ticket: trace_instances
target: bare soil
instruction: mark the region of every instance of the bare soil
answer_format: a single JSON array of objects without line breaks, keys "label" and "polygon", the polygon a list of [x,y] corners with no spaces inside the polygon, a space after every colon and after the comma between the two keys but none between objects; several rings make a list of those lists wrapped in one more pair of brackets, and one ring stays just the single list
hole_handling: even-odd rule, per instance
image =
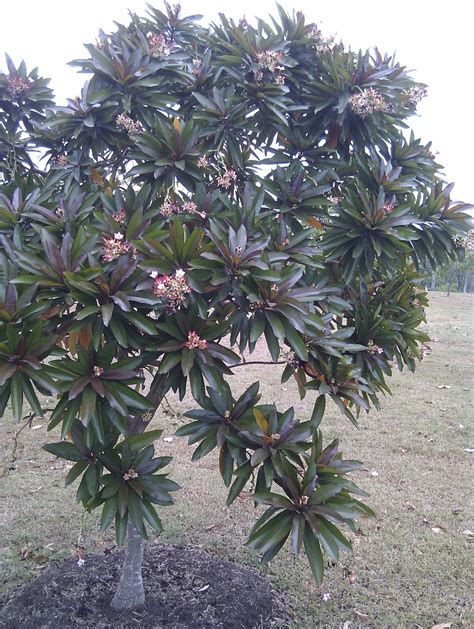
[{"label": "bare soil", "polygon": [[61,628],[85,626],[103,629],[108,628],[145,627],[246,629],[271,626],[282,613],[270,584],[255,571],[215,557],[199,549],[177,546],[154,544],[147,547],[143,572],[146,601],[145,605],[130,612],[116,612],[110,605],[120,573],[123,552],[88,557],[84,565],[80,567],[74,559],[52,564],[46,572],[23,588],[4,608],[0,621],[2,629],[57,627]]}]

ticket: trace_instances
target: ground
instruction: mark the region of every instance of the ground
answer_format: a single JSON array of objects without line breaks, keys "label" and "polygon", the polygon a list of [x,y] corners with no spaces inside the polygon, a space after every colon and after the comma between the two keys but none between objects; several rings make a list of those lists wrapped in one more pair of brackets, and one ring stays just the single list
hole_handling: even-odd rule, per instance
[{"label": "ground", "polygon": [[[304,558],[294,559],[286,549],[261,572],[278,593],[280,603],[286,611],[286,623],[293,627],[417,626],[425,628],[444,623],[457,627],[474,626],[474,618],[469,607],[472,566],[469,555],[473,526],[469,519],[470,471],[473,444],[469,440],[472,381],[472,316],[474,301],[471,295],[431,293],[427,328],[433,340],[432,353],[423,360],[416,373],[396,373],[392,381],[393,398],[384,399],[381,411],[361,416],[358,432],[333,407],[322,425],[326,440],[340,435],[345,456],[365,462],[353,478],[372,495],[366,501],[378,512],[377,520],[361,520],[358,535],[352,535],[354,554],[344,556],[340,564],[328,567],[323,589],[315,588]],[[15,436],[21,428],[8,418],[0,424],[0,500],[0,601],[5,602],[21,585],[43,573],[52,561],[69,557],[75,543],[85,547],[84,571],[96,561],[92,556],[99,553],[109,558],[114,552],[112,534],[98,534],[96,514],[83,516],[71,489],[62,487],[68,463],[54,459],[40,448],[55,437],[47,433],[44,420],[38,419]],[[187,406],[170,397],[154,423],[165,428],[165,439],[157,444],[160,454],[174,455],[170,476],[184,487],[176,496],[176,505],[160,510],[165,529],[158,541],[208,550],[211,554],[258,570],[258,557],[242,546],[256,516],[252,502],[245,493],[231,508],[225,508],[225,491],[212,454],[195,464],[190,461],[191,451],[184,440],[173,436]],[[262,401],[278,401],[283,409],[293,403],[302,419],[307,418],[313,398],[300,402],[291,381],[280,385],[280,368],[256,367],[241,368],[233,385],[237,392],[259,378],[262,382]]]}]

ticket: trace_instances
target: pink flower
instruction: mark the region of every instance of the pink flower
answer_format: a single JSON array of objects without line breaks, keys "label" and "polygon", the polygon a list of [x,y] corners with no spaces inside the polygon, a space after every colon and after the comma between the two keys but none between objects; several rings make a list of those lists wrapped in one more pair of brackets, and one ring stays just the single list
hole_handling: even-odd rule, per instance
[{"label": "pink flower", "polygon": [[13,77],[12,75],[7,78],[8,86],[8,91],[12,97],[17,97],[25,94],[28,90],[30,86],[30,82],[29,81],[18,76]]},{"label": "pink flower", "polygon": [[198,168],[202,168],[201,169],[205,168],[209,166],[209,162],[207,158],[208,157],[202,156],[198,158],[197,164]]},{"label": "pink flower", "polygon": [[224,189],[228,189],[233,186],[237,178],[237,175],[233,169],[226,169],[222,175],[217,179],[217,184]]},{"label": "pink flower", "polygon": [[147,38],[150,50],[150,53],[153,58],[161,58],[169,56],[172,46],[172,42],[167,40],[161,32],[160,34],[150,34]]},{"label": "pink flower", "polygon": [[194,331],[188,331],[188,339],[183,345],[183,347],[193,350],[202,350],[208,348],[208,342],[205,340],[200,338],[198,334]]},{"label": "pink flower", "polygon": [[181,269],[177,269],[173,275],[159,275],[154,272],[152,273],[152,277],[154,276],[153,292],[155,296],[165,298],[169,300],[169,304],[171,311],[176,311],[181,305],[185,301],[186,297],[191,291],[186,279],[185,272]]},{"label": "pink flower", "polygon": [[106,262],[110,262],[124,254],[131,253],[133,258],[136,254],[135,247],[130,243],[124,241],[124,236],[119,231],[111,237],[102,237],[103,247],[102,259]]}]

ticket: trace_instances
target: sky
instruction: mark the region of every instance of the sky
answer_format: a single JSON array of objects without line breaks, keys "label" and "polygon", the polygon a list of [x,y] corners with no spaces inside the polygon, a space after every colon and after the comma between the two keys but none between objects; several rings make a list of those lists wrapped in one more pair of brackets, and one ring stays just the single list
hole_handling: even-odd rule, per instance
[{"label": "sky", "polygon": [[[428,85],[428,96],[418,107],[418,116],[409,121],[416,135],[426,142],[431,141],[439,163],[444,165],[447,180],[456,182],[452,198],[474,203],[474,185],[472,151],[474,144],[474,82],[472,78],[472,23],[470,3],[465,0],[438,1],[426,0],[399,0],[391,4],[379,0],[280,0],[286,10],[303,10],[309,22],[316,22],[325,36],[333,35],[354,49],[377,46],[382,52],[395,53],[399,62],[413,71],[414,78]],[[82,43],[94,42],[100,28],[109,33],[114,27],[114,21],[128,23],[128,10],[145,15],[147,3],[142,0],[81,0],[77,3],[63,0],[18,0],[11,2],[3,0],[1,10],[0,33],[0,69],[5,70],[4,53],[8,53],[17,65],[23,58],[29,68],[39,67],[42,75],[51,78],[58,102],[77,95],[86,77],[67,65],[67,61],[87,55]],[[249,20],[256,15],[265,19],[268,14],[276,14],[275,2],[268,0],[241,0],[231,3],[213,0],[181,0],[183,14],[202,14],[204,24],[215,20],[219,11],[236,18],[244,16]],[[163,8],[162,1],[155,0],[154,7]]]}]

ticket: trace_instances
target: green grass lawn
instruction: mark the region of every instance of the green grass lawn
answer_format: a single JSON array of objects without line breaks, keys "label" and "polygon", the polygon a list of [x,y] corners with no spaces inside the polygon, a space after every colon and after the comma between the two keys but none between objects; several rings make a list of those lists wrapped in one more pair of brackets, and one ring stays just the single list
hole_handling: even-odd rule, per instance
[{"label": "green grass lawn", "polygon": [[[340,435],[345,456],[365,462],[362,470],[354,474],[354,480],[372,495],[365,501],[377,511],[377,520],[361,519],[358,535],[351,535],[355,554],[343,557],[341,563],[328,568],[322,590],[314,586],[304,557],[295,560],[286,549],[263,570],[282,597],[293,627],[427,627],[448,622],[453,627],[474,627],[474,620],[469,606],[472,569],[471,551],[473,525],[470,510],[470,468],[473,444],[469,433],[472,387],[472,308],[474,301],[471,295],[432,293],[427,329],[433,340],[432,353],[423,360],[416,373],[396,373],[392,380],[393,398],[384,399],[381,411],[361,416],[358,432],[332,407],[322,425],[327,440]],[[54,438],[47,434],[45,420],[37,419],[15,437],[20,427],[7,417],[0,425],[0,507],[0,601],[47,567],[49,561],[69,556],[72,545],[80,539],[88,554],[100,552],[113,544],[112,534],[100,535],[97,529],[97,514],[84,516],[74,501],[74,490],[63,486],[68,463],[50,457],[40,446]],[[192,451],[181,438],[157,443],[159,454],[173,454],[171,477],[182,485],[174,507],[161,509],[165,532],[159,540],[202,547],[215,554],[257,568],[259,558],[242,546],[256,516],[252,502],[245,493],[229,508],[225,507],[226,492],[217,470],[216,457],[212,454],[195,464],[190,461]],[[262,402],[278,401],[280,408],[294,405],[302,419],[307,419],[314,398],[300,401],[291,381],[280,385],[280,367],[241,367],[233,385],[237,392],[259,378],[262,383]],[[187,406],[170,397],[154,423],[165,428],[164,437],[172,437]]]}]

